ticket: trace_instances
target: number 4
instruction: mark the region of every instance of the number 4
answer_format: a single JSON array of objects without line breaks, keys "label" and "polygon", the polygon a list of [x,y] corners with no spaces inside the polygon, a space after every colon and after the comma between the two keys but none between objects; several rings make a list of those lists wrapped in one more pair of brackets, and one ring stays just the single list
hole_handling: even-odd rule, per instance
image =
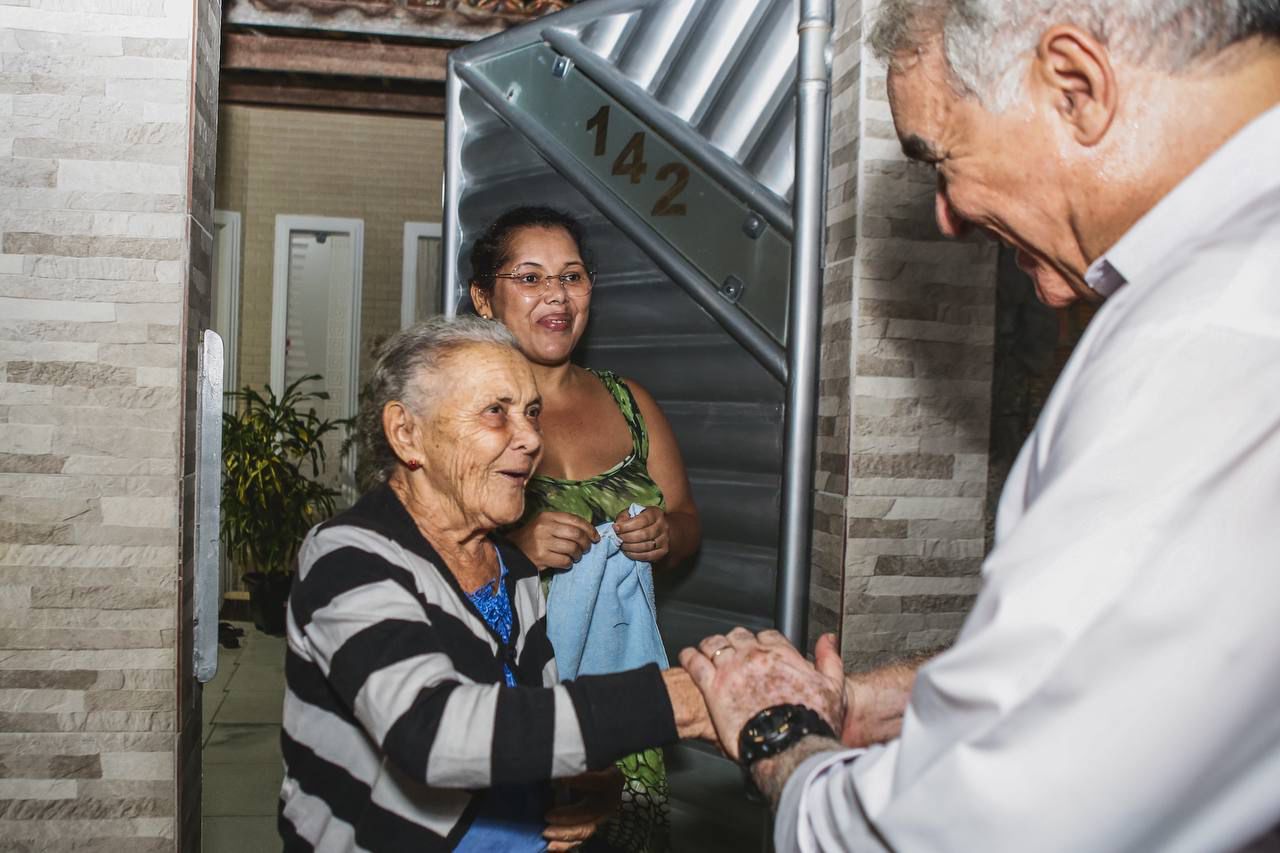
[{"label": "number 4", "polygon": [[623,148],[613,163],[612,170],[612,175],[627,175],[632,184],[638,184],[648,168],[644,160],[644,142],[645,134],[641,132],[636,132]]}]

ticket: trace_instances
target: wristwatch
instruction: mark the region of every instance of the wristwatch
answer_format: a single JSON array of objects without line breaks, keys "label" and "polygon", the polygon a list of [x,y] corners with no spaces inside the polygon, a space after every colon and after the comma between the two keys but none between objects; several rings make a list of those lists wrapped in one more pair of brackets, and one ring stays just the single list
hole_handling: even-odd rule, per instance
[{"label": "wristwatch", "polygon": [[804,705],[794,704],[780,704],[768,708],[753,716],[742,728],[739,735],[739,763],[747,770],[758,760],[777,755],[808,735],[818,735],[835,740],[835,734],[831,727],[818,713]]}]

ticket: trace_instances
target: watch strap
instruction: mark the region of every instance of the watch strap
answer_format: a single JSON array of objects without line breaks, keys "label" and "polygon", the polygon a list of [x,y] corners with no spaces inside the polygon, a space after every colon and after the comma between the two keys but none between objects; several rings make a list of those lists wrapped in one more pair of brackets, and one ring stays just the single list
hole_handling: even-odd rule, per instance
[{"label": "watch strap", "polygon": [[739,762],[747,769],[756,761],[779,754],[806,736],[815,735],[835,739],[835,733],[829,724],[815,711],[807,706],[796,704],[780,704],[765,709],[753,716],[742,728],[739,735]]}]

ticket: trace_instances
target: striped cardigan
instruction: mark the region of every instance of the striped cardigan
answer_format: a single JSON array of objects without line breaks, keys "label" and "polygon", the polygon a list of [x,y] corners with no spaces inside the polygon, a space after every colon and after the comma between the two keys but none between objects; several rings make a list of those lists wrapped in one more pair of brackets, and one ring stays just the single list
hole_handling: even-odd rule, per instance
[{"label": "striped cardigan", "polygon": [[[677,739],[673,712],[657,666],[558,684],[537,572],[524,555],[500,538],[493,538],[509,571],[506,582],[514,616],[509,647],[490,629],[389,487],[383,484],[363,497],[355,506],[312,530],[302,545],[289,605],[282,747],[285,769],[277,822],[287,850],[367,851],[449,850],[465,833],[479,804],[478,793],[492,785],[529,783],[600,768],[625,755]],[[502,662],[509,662],[518,686],[505,687]]]}]

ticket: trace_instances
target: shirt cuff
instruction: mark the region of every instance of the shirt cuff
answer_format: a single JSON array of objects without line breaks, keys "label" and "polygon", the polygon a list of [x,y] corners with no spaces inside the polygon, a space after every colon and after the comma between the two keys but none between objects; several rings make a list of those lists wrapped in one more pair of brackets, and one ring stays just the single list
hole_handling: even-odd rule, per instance
[{"label": "shirt cuff", "polygon": [[585,676],[562,683],[572,698],[581,729],[589,769],[599,769],[627,755],[675,742],[678,736],[674,713],[661,672],[655,663],[637,669],[608,675]]},{"label": "shirt cuff", "polygon": [[784,786],[778,806],[774,824],[774,841],[775,853],[791,853],[816,850],[811,831],[807,825],[801,826],[804,816],[803,811],[810,785],[834,766],[851,763],[864,753],[865,749],[818,752],[803,761],[792,774]]}]

